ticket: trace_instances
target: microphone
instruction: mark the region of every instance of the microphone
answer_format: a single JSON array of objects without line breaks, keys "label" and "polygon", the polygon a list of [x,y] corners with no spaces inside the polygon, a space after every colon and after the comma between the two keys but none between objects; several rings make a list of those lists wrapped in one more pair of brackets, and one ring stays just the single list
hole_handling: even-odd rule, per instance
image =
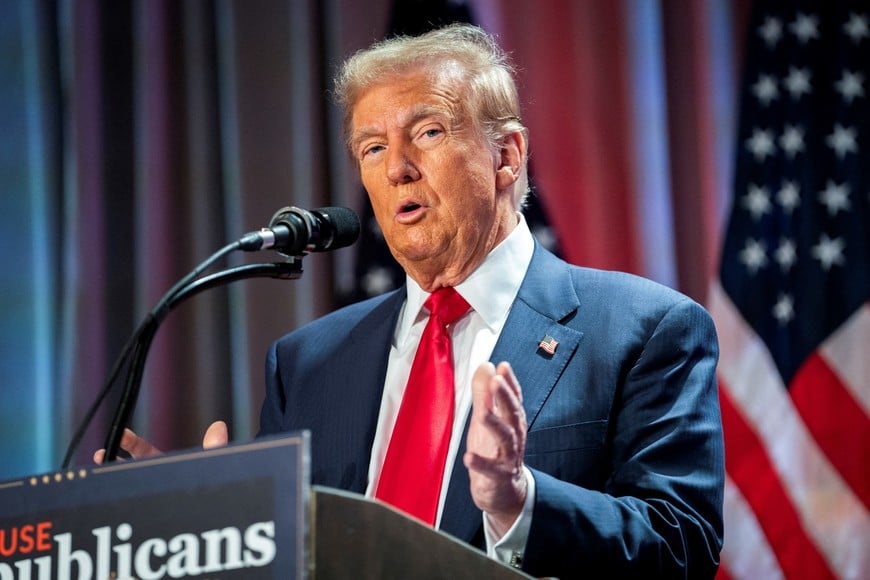
[{"label": "microphone", "polygon": [[356,241],[360,233],[360,219],[353,210],[343,207],[325,207],[312,210],[307,210],[292,206],[280,209],[271,219],[268,227],[255,232],[248,233],[239,240],[240,248],[245,251],[257,251],[265,249],[273,249],[285,255],[294,256],[309,252],[317,252],[333,250],[351,245]]}]

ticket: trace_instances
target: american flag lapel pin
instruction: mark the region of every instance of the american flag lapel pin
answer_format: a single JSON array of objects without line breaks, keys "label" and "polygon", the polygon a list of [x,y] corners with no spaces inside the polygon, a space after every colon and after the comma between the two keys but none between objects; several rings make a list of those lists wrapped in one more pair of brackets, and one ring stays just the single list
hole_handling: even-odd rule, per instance
[{"label": "american flag lapel pin", "polygon": [[545,335],[544,337],[538,345],[538,349],[543,351],[548,354],[552,356],[555,352],[559,342],[549,335]]}]

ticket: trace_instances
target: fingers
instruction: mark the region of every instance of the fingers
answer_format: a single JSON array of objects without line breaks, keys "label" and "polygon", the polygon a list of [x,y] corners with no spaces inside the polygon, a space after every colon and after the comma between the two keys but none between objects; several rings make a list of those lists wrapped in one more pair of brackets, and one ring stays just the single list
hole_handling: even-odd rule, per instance
[{"label": "fingers", "polygon": [[214,421],[208,428],[204,436],[202,445],[204,450],[227,445],[229,440],[227,424],[223,421]]},{"label": "fingers", "polygon": [[[163,452],[148,441],[129,429],[125,429],[119,446],[134,459],[140,459],[159,455]],[[209,426],[204,435],[202,445],[204,450],[227,445],[229,438],[227,424],[222,421],[216,421]],[[93,461],[100,466],[105,461],[105,449],[100,449],[93,454]]]},{"label": "fingers", "polygon": [[489,363],[482,364],[476,371],[472,381],[472,414],[463,461],[469,471],[471,495],[477,507],[486,512],[491,522],[496,522],[500,529],[507,530],[522,509],[527,491],[523,465],[527,425],[525,412],[522,403],[522,391],[509,363],[503,362],[496,367]]},{"label": "fingers", "polygon": [[521,468],[525,445],[527,426],[525,411],[522,405],[522,390],[509,364],[503,361],[497,368],[490,363],[482,364],[475,373],[472,384],[473,394],[473,405],[472,420],[475,438],[469,438],[468,447],[467,467],[495,474],[508,472],[514,474]]},{"label": "fingers", "polygon": [[490,389],[489,385],[491,381],[496,375],[496,368],[491,362],[486,362],[481,364],[475,372],[472,378],[472,412],[481,414],[492,407]]},{"label": "fingers", "polygon": [[518,381],[512,369],[511,365],[506,361],[500,362],[496,370],[497,374],[503,378],[519,402],[522,403],[523,400],[522,391]]},{"label": "fingers", "polygon": [[497,368],[491,362],[485,362],[479,366],[472,378],[472,400],[473,408],[479,411],[485,409],[494,410],[494,403],[498,404],[499,400],[494,400],[495,395],[505,389],[510,392],[511,396],[516,399],[517,405],[511,405],[511,408],[521,407],[522,401],[522,392],[519,383],[508,362],[500,362]]},{"label": "fingers", "polygon": [[152,457],[163,453],[148,441],[129,429],[125,429],[124,433],[121,440],[121,448],[128,452],[132,458],[137,459]]},{"label": "fingers", "polygon": [[522,393],[512,371],[508,377],[500,374],[495,382],[492,393],[495,413],[498,418],[507,425],[509,432],[515,436],[522,434],[523,441],[527,427],[525,413],[522,403]]},{"label": "fingers", "polygon": [[[120,443],[120,448],[127,452],[134,459],[138,459],[155,456],[162,453],[160,450],[128,428],[126,428],[123,433]],[[93,456],[93,461],[100,466],[105,460],[105,449],[100,449],[95,452]]]},{"label": "fingers", "polygon": [[489,409],[494,417],[487,417],[486,422],[490,425],[494,435],[502,434],[500,438],[505,444],[511,443],[518,433],[522,433],[524,437],[527,428],[525,413],[522,403],[522,390],[508,362],[502,362],[498,366],[486,385],[488,392],[488,397],[491,402]]}]

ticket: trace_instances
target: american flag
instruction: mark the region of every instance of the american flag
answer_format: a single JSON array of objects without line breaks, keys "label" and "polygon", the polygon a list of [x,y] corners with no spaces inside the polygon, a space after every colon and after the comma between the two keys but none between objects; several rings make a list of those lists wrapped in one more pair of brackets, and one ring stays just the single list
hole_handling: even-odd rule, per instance
[{"label": "american flag", "polygon": [[734,200],[723,249],[719,282],[713,286],[709,305],[719,332],[721,348],[719,376],[726,449],[725,543],[721,578],[870,578],[870,269],[870,54],[870,5],[866,2],[756,2],[750,23],[742,90]]},{"label": "american flag", "polygon": [[539,344],[537,347],[550,355],[554,355],[557,347],[559,343],[552,336],[546,335]]}]

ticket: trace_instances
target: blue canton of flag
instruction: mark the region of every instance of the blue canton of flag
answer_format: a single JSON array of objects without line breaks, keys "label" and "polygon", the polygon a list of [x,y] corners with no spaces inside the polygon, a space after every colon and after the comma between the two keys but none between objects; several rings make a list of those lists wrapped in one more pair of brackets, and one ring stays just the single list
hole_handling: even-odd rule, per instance
[{"label": "blue canton of flag", "polygon": [[868,68],[870,64],[869,5],[862,14],[841,3],[780,2],[780,10],[768,11],[756,33],[757,51],[750,48],[751,60],[742,98],[734,209],[727,233],[722,262],[722,286],[771,351],[786,384],[807,356],[836,328],[870,297],[870,107],[868,103]]}]

